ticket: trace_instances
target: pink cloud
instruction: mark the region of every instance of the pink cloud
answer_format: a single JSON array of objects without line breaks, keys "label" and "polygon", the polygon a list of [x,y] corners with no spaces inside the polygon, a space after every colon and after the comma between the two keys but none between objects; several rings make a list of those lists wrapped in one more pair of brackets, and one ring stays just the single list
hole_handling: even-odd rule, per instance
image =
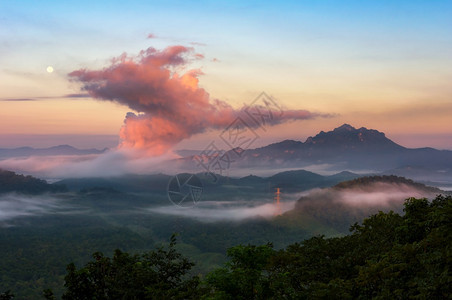
[{"label": "pink cloud", "polygon": [[195,56],[197,59],[204,59],[204,55],[199,53],[196,53]]},{"label": "pink cloud", "polygon": [[[207,91],[199,87],[199,78],[203,73],[198,69],[184,70],[190,62],[204,57],[194,52],[193,48],[181,46],[172,46],[160,51],[152,48],[141,51],[136,57],[131,57],[125,54],[113,59],[110,66],[100,70],[90,70],[84,69],[73,71],[68,75],[75,80],[81,82],[85,91],[92,97],[101,100],[113,101],[127,106],[139,114],[128,113],[120,132],[120,136],[122,140],[120,147],[140,149],[151,155],[160,155],[165,153],[174,145],[187,138],[210,129],[222,129],[227,127],[237,116],[240,111],[233,108],[225,102],[217,99],[212,99]],[[270,125],[281,123],[291,120],[308,119],[318,116],[304,110],[292,110],[285,112]]]}]

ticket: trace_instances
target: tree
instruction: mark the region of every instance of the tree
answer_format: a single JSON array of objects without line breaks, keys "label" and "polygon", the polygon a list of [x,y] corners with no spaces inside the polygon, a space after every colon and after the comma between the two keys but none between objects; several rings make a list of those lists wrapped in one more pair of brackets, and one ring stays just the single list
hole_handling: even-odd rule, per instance
[{"label": "tree", "polygon": [[0,293],[0,300],[10,300],[14,299],[14,294],[12,294],[10,290],[7,291],[3,293]]},{"label": "tree", "polygon": [[82,268],[78,270],[73,263],[68,265],[65,280],[66,291],[63,295],[63,299],[167,299],[189,299],[198,297],[199,278],[185,276],[194,264],[175,250],[176,242],[176,236],[172,235],[168,249],[162,247],[141,255],[131,255],[116,249],[112,260],[99,252],[93,254],[94,260],[89,262]]},{"label": "tree", "polygon": [[230,260],[225,266],[214,271],[208,275],[206,281],[210,288],[210,296],[215,299],[262,299],[267,298],[271,295],[269,287],[269,275],[267,267],[271,256],[275,254],[271,244],[261,246],[247,245],[248,246],[240,245],[228,249],[227,254]]},{"label": "tree", "polygon": [[[377,253],[370,257],[365,264],[359,267],[359,274],[354,281],[357,295],[364,297],[404,299],[408,298],[431,299],[446,299],[452,295],[452,277],[450,273],[452,266],[452,197],[439,196],[431,202],[425,199],[409,198],[405,203],[405,214],[397,226],[388,235],[396,235],[391,247],[383,247]],[[372,231],[376,231],[384,225],[380,225]],[[385,233],[381,231],[380,236]]]},{"label": "tree", "polygon": [[56,299],[52,290],[50,289],[45,289],[42,294],[43,297],[48,300],[54,300]]}]

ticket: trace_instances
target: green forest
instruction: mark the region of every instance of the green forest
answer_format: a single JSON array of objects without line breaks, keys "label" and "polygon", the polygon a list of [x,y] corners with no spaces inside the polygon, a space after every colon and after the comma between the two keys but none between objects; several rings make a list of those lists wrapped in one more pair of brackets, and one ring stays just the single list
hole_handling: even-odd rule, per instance
[{"label": "green forest", "polygon": [[[153,250],[133,254],[116,249],[111,258],[97,251],[88,262],[80,265],[69,261],[66,270],[62,299],[450,299],[452,295],[452,197],[439,195],[433,200],[410,198],[405,201],[402,215],[394,212],[380,212],[350,226],[350,234],[338,237],[315,236],[278,250],[270,243],[255,245],[243,243],[229,248],[226,253],[228,260],[205,275],[194,272],[197,266],[177,249],[177,235],[172,235],[168,244],[160,246]],[[56,299],[52,288],[42,289],[42,299]],[[14,299],[15,290],[6,290],[0,295],[0,299]]]}]

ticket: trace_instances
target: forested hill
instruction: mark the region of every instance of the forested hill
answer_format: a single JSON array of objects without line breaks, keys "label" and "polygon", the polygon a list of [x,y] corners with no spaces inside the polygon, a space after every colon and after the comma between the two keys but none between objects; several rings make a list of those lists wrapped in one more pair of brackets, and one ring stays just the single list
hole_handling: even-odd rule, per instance
[{"label": "forested hill", "polygon": [[15,172],[0,169],[0,193],[15,192],[25,194],[39,194],[49,192],[63,192],[67,191],[66,186],[62,185],[55,185],[49,184],[45,181],[31,176],[26,176],[14,173]]},{"label": "forested hill", "polygon": [[297,224],[303,220],[308,220],[320,228],[332,227],[342,233],[347,233],[349,225],[359,221],[366,217],[379,211],[387,212],[391,210],[403,214],[402,205],[405,199],[411,197],[432,199],[439,194],[447,195],[451,193],[440,189],[422,184],[403,177],[391,176],[369,176],[341,182],[330,188],[318,189],[313,190],[299,198],[294,209],[285,213],[284,216],[285,220]]},{"label": "forested hill", "polygon": [[373,186],[375,184],[379,183],[395,185],[403,185],[414,188],[418,190],[424,191],[428,193],[444,194],[448,193],[438,188],[429,186],[403,177],[391,175],[385,175],[381,176],[368,176],[357,178],[351,180],[340,182],[332,188],[340,190],[343,189],[364,188]]}]

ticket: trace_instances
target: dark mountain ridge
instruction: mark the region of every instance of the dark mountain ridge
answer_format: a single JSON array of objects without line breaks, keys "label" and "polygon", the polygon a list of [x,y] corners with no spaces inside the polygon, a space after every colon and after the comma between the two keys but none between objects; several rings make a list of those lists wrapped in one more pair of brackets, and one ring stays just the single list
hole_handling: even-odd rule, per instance
[{"label": "dark mountain ridge", "polygon": [[303,167],[311,165],[331,165],[330,170],[371,170],[377,172],[409,166],[426,168],[432,170],[447,170],[452,169],[452,151],[446,150],[438,150],[431,148],[416,148],[412,149],[401,146],[386,137],[384,133],[375,130],[362,127],[357,129],[347,124],[345,124],[328,132],[322,131],[313,137],[307,138],[305,142],[291,140],[287,140],[254,149],[243,149],[238,156],[237,151],[231,150],[226,153],[235,160],[233,165],[241,168],[264,167]]},{"label": "dark mountain ridge", "polygon": [[0,148],[0,158],[18,157],[39,156],[43,156],[66,155],[77,155],[100,154],[107,152],[108,148],[102,150],[94,149],[80,149],[67,145],[52,146],[54,147],[44,148],[21,147],[17,148]]},{"label": "dark mountain ridge", "polygon": [[[363,176],[349,172],[343,172],[328,176],[324,176],[304,170],[293,170],[277,173],[268,177],[262,177],[251,174],[247,176],[238,178],[221,176],[217,174],[217,182],[212,182],[212,177],[205,173],[198,173],[196,174],[201,180],[206,191],[211,190],[218,194],[221,189],[229,186],[244,187],[251,187],[257,190],[273,189],[277,187],[281,188],[286,192],[298,192],[314,188],[332,186],[342,181],[357,178]],[[75,191],[95,189],[114,189],[121,192],[150,192],[167,193],[168,183],[172,176],[163,174],[145,175],[129,174],[123,176],[99,178],[70,178],[62,180],[56,183],[67,186],[71,191]]]},{"label": "dark mountain ridge", "polygon": [[405,149],[405,148],[386,138],[385,134],[376,130],[370,129],[362,127],[357,129],[347,124],[345,124],[331,131],[327,132],[322,131],[314,137],[309,137],[304,144],[312,148],[329,147],[333,147],[351,151],[364,149],[374,151],[389,151]]},{"label": "dark mountain ridge", "polygon": [[31,176],[26,176],[18,174],[13,172],[0,169],[0,193],[7,193],[14,192],[24,194],[30,194],[34,195],[39,194],[50,192],[66,192],[67,190],[66,186],[59,184],[49,184],[45,181]]}]

